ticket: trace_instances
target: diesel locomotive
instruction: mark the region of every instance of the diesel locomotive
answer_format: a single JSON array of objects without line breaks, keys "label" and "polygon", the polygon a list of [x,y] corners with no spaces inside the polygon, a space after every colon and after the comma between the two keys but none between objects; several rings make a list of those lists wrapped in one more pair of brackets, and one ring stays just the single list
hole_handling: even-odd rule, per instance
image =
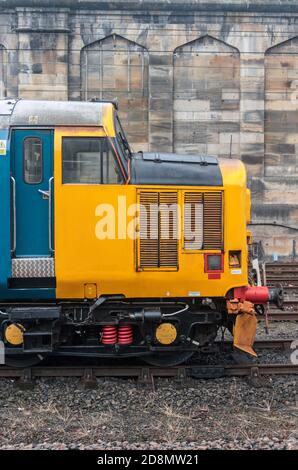
[{"label": "diesel locomotive", "polygon": [[220,327],[227,327],[233,335],[235,348],[251,356],[255,355],[253,346],[257,323],[256,310],[269,301],[282,303],[281,290],[251,285],[248,263],[251,234],[247,228],[250,217],[250,194],[246,184],[246,172],[242,161],[234,159],[218,159],[212,156],[160,153],[132,152],[120,122],[116,102],[75,102],[29,101],[20,99],[0,101],[0,338],[6,364],[18,367],[30,366],[51,355],[107,358],[140,357],[151,365],[175,365],[185,361],[201,348],[213,343]]}]

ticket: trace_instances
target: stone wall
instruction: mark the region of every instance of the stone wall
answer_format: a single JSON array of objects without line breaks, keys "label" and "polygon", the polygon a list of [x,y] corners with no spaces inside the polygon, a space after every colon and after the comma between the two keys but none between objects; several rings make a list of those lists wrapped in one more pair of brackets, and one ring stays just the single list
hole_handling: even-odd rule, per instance
[{"label": "stone wall", "polygon": [[267,256],[277,255],[287,257],[297,256],[295,244],[298,240],[298,162],[298,5],[296,1],[260,0],[240,1],[166,0],[113,0],[107,1],[85,0],[0,0],[0,96],[40,99],[78,100],[98,97],[103,99],[118,98],[123,122],[135,149],[214,154],[224,158],[241,158],[247,166],[253,199],[253,222],[260,224],[252,227],[256,240],[261,240]]}]

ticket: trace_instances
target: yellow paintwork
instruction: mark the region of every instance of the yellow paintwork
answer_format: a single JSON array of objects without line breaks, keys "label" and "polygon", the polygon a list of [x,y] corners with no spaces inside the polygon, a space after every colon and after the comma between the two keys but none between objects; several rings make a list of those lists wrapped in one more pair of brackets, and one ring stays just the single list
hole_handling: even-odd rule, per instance
[{"label": "yellow paintwork", "polygon": [[257,324],[257,320],[255,314],[241,313],[236,316],[235,324],[233,334],[234,338],[233,343],[235,347],[255,357],[258,357],[252,347],[254,343],[256,334]]},{"label": "yellow paintwork", "polygon": [[25,328],[20,324],[10,324],[5,330],[5,334],[4,334],[6,342],[7,342],[12,345],[15,346],[21,345],[23,342]]},{"label": "yellow paintwork", "polygon": [[165,345],[169,345],[173,343],[176,340],[177,336],[177,330],[175,326],[173,324],[169,323],[161,323],[156,329],[155,333],[157,341],[161,344]]},{"label": "yellow paintwork", "polygon": [[[121,185],[67,184],[62,185],[62,174],[61,141],[63,136],[104,136],[107,132],[111,136],[115,135],[113,124],[113,106],[104,108],[105,130],[98,128],[55,128],[55,160],[54,167],[55,187],[55,265],[57,285],[56,294],[57,298],[83,299],[86,295],[86,284],[92,284],[90,295],[121,294],[127,297],[139,298],[158,297],[187,297],[195,292],[199,296],[224,296],[231,287],[248,285],[247,260],[246,225],[249,217],[250,201],[246,187],[246,173],[243,163],[234,159],[220,160],[220,167],[223,178],[223,187],[169,187]],[[99,240],[96,236],[96,224],[101,218],[95,215],[97,206],[102,203],[111,204],[115,207],[117,221],[118,196],[126,197],[127,206],[137,203],[137,194],[140,189],[165,190],[178,190],[178,199],[182,201],[183,191],[224,191],[224,272],[219,280],[208,280],[208,274],[204,273],[204,251],[192,252],[183,251],[180,239],[179,244],[179,270],[148,270],[139,273],[136,268],[137,242],[130,239]],[[242,272],[234,275],[228,265],[228,250],[242,250]],[[181,231],[184,221],[180,220]],[[128,222],[134,218],[129,215]]]},{"label": "yellow paintwork", "polygon": [[96,299],[97,297],[97,284],[95,283],[89,284],[91,283],[86,283],[84,287],[84,298],[89,299]]}]

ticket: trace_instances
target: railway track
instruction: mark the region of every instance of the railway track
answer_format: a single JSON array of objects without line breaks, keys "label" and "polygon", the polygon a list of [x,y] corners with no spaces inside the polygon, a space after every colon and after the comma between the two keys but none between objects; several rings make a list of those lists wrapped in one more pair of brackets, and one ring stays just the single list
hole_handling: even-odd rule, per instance
[{"label": "railway track", "polygon": [[266,272],[271,273],[282,272],[282,273],[286,272],[291,273],[297,273],[298,275],[298,261],[290,261],[288,262],[266,262]]},{"label": "railway track", "polygon": [[[259,349],[269,349],[290,350],[291,346],[293,342],[297,338],[286,338],[284,339],[272,339],[256,340],[254,343],[254,348]],[[230,341],[224,341],[223,344],[225,346],[232,346],[232,342]]]},{"label": "railway track", "polygon": [[[298,311],[278,311],[270,310],[268,314],[268,317],[270,321],[298,321]],[[262,316],[259,316],[258,319],[262,321],[266,317]]]},{"label": "railway track", "polygon": [[[271,305],[268,315],[270,321],[298,321],[298,262],[289,262],[285,263],[266,263],[265,267],[266,273],[266,285],[271,286],[282,285],[285,295],[284,310],[280,310]],[[259,317],[260,321],[265,317]]]},{"label": "railway track", "polygon": [[190,365],[167,368],[159,367],[129,366],[124,367],[98,366],[61,366],[55,367],[51,366],[39,367],[34,367],[30,369],[15,369],[4,366],[0,368],[0,378],[17,379],[16,384],[23,388],[33,388],[35,379],[40,378],[80,378],[84,386],[89,387],[96,387],[96,378],[132,378],[137,379],[140,384],[152,384],[154,387],[154,378],[172,378],[182,382],[188,379],[198,379],[203,378],[207,379],[225,377],[248,377],[255,379],[270,375],[298,375],[298,365],[288,363],[286,364],[259,364],[255,365],[247,364],[221,364],[213,366]]},{"label": "railway track", "polygon": [[[269,375],[298,375],[298,366],[290,363],[284,364],[223,364],[208,366],[195,364],[185,365],[174,367],[150,367],[142,365],[104,365],[100,366],[90,365],[53,365],[35,366],[31,368],[23,369],[19,369],[3,366],[0,367],[0,378],[5,378],[16,379],[19,386],[25,388],[32,388],[34,385],[34,380],[38,378],[54,378],[71,377],[80,378],[85,386],[96,386],[96,378],[135,378],[141,383],[153,383],[155,378],[161,377],[178,379],[182,381],[191,378],[243,377],[246,376],[253,378]],[[255,344],[256,349],[273,349],[290,350],[293,339],[287,338],[285,339],[257,340]],[[228,347],[232,346],[231,341],[223,341],[222,345]]]},{"label": "railway track", "polygon": [[293,263],[266,263],[266,280],[268,285],[273,285],[279,282],[286,290],[289,288],[298,291],[298,263],[291,262]]}]

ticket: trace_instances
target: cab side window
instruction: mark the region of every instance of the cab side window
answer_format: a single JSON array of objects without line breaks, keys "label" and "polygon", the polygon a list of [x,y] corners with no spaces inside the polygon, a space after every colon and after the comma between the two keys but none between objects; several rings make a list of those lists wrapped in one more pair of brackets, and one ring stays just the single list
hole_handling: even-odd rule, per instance
[{"label": "cab side window", "polygon": [[112,148],[107,138],[79,137],[64,137],[62,141],[62,180],[63,184],[120,184],[123,182],[119,168]]}]

